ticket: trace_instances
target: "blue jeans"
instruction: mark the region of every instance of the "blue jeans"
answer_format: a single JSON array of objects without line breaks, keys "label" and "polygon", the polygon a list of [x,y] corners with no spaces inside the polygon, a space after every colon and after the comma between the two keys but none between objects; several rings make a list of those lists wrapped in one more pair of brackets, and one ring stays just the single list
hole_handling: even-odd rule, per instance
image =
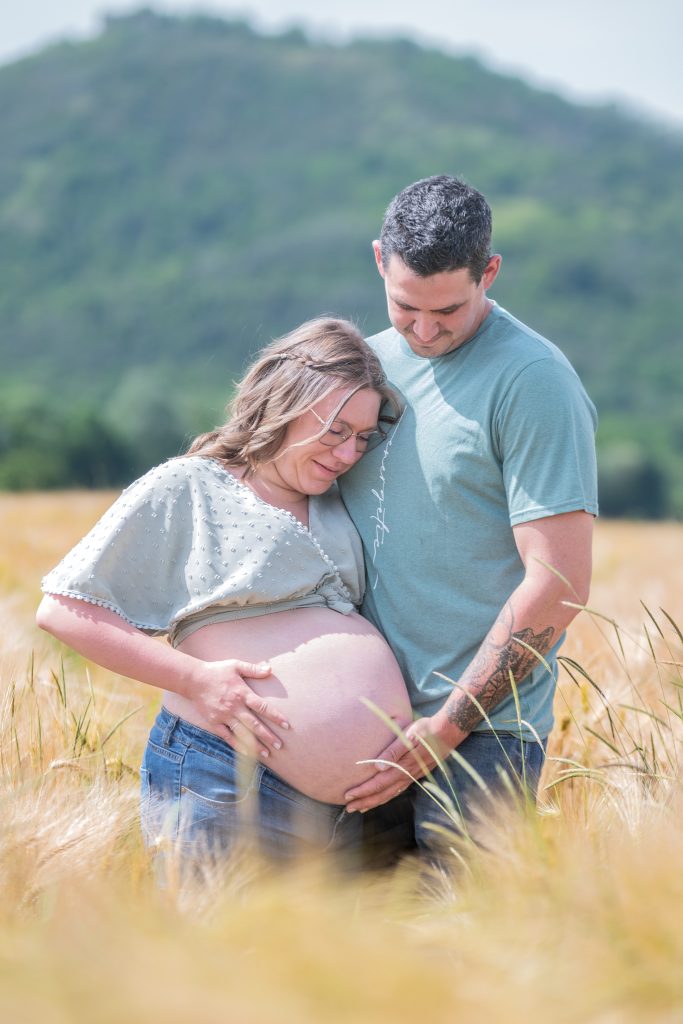
[{"label": "blue jeans", "polygon": [[262,764],[242,758],[219,737],[184,720],[162,708],[151,730],[141,768],[141,814],[143,834],[148,847],[161,851],[170,846],[177,850],[183,863],[206,856],[222,858],[239,842],[254,843],[265,858],[283,861],[304,853],[326,851],[342,853],[360,847],[362,826],[358,815],[348,814],[342,806],[323,803],[308,797],[292,787]]},{"label": "blue jeans", "polygon": [[495,800],[525,796],[534,801],[545,758],[545,742],[523,741],[513,733],[483,731],[471,733],[457,749],[457,754],[468,763],[470,772],[451,754],[445,761],[446,775],[438,768],[433,771],[433,780],[443,795],[436,798],[415,783],[393,800],[362,815],[367,863],[383,865],[392,862],[402,853],[417,851],[428,859],[438,859],[439,852],[448,846],[448,837],[467,834],[475,821]]}]

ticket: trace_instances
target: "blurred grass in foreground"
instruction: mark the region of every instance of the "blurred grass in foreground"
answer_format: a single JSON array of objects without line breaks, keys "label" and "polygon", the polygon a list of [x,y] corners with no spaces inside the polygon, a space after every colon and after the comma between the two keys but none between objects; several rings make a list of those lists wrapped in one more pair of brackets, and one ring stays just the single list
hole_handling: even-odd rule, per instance
[{"label": "blurred grass in foreground", "polygon": [[0,649],[2,712],[0,720],[0,1019],[10,1024],[138,1021],[151,1015],[167,1021],[294,1022],[510,1022],[541,1014],[553,1022],[677,1021],[683,1019],[683,803],[680,786],[683,682],[681,526],[598,523],[592,614],[582,611],[566,642],[553,737],[538,808],[482,825],[483,845],[463,844],[454,877],[404,866],[392,873],[344,880],[313,863],[278,872],[239,858],[197,892],[156,889],[137,829],[137,765],[157,703],[146,688],[88,665],[39,634],[32,624],[40,577],[101,513],[110,495],[0,496],[0,600],[5,624]]}]

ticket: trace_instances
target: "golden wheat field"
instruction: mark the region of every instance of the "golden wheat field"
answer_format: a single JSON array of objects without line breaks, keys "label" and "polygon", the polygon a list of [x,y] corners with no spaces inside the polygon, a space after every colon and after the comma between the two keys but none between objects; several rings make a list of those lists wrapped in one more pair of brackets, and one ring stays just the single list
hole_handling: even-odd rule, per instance
[{"label": "golden wheat field", "polygon": [[156,887],[137,829],[137,764],[158,701],[153,691],[87,664],[46,637],[32,625],[41,577],[86,530],[112,499],[106,494],[0,495],[0,651],[2,819],[0,830],[0,1020],[5,1024],[128,1024],[149,1019],[246,1024],[343,1022],[457,1024],[538,1020],[603,1024],[683,1021],[683,803],[680,784],[683,728],[683,525],[598,522],[591,609],[581,612],[566,641],[556,709],[557,722],[537,810],[521,809],[486,825],[485,842],[463,844],[452,873],[418,872],[408,863],[387,874],[335,878],[316,863],[277,873],[243,859],[192,890]]}]

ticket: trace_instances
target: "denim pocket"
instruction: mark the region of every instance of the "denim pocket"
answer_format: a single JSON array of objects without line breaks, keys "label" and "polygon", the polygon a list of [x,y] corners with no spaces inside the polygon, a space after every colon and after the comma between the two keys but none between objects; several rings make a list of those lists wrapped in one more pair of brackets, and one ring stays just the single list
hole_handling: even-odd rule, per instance
[{"label": "denim pocket", "polygon": [[257,789],[263,769],[261,764],[246,761],[231,752],[224,757],[190,745],[186,749],[182,765],[180,780],[180,792],[182,796],[211,807],[235,806],[246,800],[250,792]]},{"label": "denim pocket", "polygon": [[253,833],[258,814],[258,788],[263,769],[262,765],[243,761],[228,748],[224,755],[189,744],[185,749],[180,776],[178,839],[192,848],[197,853],[226,854],[237,840]]}]

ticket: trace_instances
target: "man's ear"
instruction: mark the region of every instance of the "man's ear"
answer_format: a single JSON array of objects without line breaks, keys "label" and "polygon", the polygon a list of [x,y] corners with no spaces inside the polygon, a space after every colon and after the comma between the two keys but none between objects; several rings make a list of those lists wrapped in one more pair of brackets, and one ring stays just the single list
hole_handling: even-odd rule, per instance
[{"label": "man's ear", "polygon": [[488,290],[494,282],[500,269],[502,258],[499,254],[492,255],[486,268],[482,276],[482,280],[485,290]]},{"label": "man's ear", "polygon": [[381,277],[384,278],[384,270],[382,262],[381,249],[379,240],[374,240],[372,243],[373,250],[378,271]]}]

